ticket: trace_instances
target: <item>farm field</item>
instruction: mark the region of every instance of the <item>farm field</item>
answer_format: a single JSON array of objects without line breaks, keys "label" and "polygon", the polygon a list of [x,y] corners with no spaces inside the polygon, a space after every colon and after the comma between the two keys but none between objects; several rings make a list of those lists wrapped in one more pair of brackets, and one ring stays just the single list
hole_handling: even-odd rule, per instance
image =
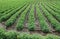
[{"label": "farm field", "polygon": [[0,31],[1,35],[0,33],[0,39],[60,39],[60,0],[3,0],[5,1],[1,0],[0,1]]}]

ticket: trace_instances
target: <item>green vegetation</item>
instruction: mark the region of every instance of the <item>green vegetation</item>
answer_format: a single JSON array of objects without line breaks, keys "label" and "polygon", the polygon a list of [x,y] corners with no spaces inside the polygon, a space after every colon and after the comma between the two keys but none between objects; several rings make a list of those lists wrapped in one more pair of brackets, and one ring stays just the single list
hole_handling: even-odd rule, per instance
[{"label": "green vegetation", "polygon": [[49,11],[59,22],[60,20],[60,14],[54,11],[47,5],[46,6],[47,11]]},{"label": "green vegetation", "polygon": [[50,30],[49,29],[49,25],[47,23],[45,18],[40,10],[38,5],[36,6],[38,18],[40,25],[41,30],[44,32],[49,32]]},{"label": "green vegetation", "polygon": [[5,34],[4,33],[6,32],[4,28],[1,27],[0,30],[0,39],[4,39],[5,37],[4,38]]},{"label": "green vegetation", "polygon": [[8,27],[12,25],[16,20],[17,18],[21,13],[27,6],[28,5],[25,6],[20,10],[12,16],[11,15],[10,19],[7,20],[6,25]]},{"label": "green vegetation", "polygon": [[60,32],[60,24],[49,12],[45,9],[47,8],[43,8],[45,7],[41,4],[41,6],[43,10],[45,13],[44,13],[53,27],[56,31]]},{"label": "green vegetation", "polygon": [[[32,35],[28,33],[24,32],[26,33],[22,33],[14,31],[10,31],[6,32],[3,28],[0,28],[0,34],[1,32],[0,37],[0,39],[60,39],[60,36],[55,35],[51,34],[47,34],[46,36],[43,36],[39,34],[32,34]],[[3,32],[3,33],[2,34],[2,32]]]},{"label": "green vegetation", "polygon": [[[55,35],[51,34],[47,34],[46,36],[43,36],[39,34],[32,34],[32,35],[28,33],[22,33],[14,31],[10,31],[6,32],[5,29],[1,28],[0,29],[0,39],[60,39],[60,36]],[[2,34],[2,32],[3,32],[3,33]]]},{"label": "green vegetation", "polygon": [[[0,28],[0,35],[0,39],[60,39],[60,6],[60,0],[0,0],[0,27],[2,26],[4,28]],[[39,34],[32,34],[34,33],[41,33]],[[53,34],[58,34],[56,35],[55,35]],[[23,32],[25,33],[20,33]],[[57,35],[58,35],[59,35],[58,37]],[[27,33],[28,32],[30,33]],[[41,34],[43,35],[40,35]]]},{"label": "green vegetation", "polygon": [[5,38],[8,39],[17,39],[17,33],[14,31],[10,31],[5,33]]},{"label": "green vegetation", "polygon": [[18,20],[16,28],[18,29],[16,30],[22,30],[24,27],[23,23],[24,24],[26,14],[30,6],[28,6],[24,12],[23,12]]},{"label": "green vegetation", "polygon": [[29,14],[28,19],[29,17],[28,22],[28,28],[30,31],[35,30],[35,23],[34,12],[34,5],[32,5],[32,8]]}]

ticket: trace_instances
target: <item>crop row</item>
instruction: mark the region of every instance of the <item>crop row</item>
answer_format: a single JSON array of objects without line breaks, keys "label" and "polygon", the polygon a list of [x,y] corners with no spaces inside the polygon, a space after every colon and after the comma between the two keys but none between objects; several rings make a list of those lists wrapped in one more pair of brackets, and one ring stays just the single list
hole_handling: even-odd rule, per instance
[{"label": "crop row", "polygon": [[48,11],[59,21],[60,21],[60,14],[52,10],[49,6],[45,4],[47,6],[45,6]]},{"label": "crop row", "polygon": [[45,7],[45,5],[41,4],[41,6],[43,10],[45,13],[44,13],[48,19],[52,26],[56,31],[60,32],[60,23],[50,14],[51,13],[47,11]]},{"label": "crop row", "polygon": [[50,3],[47,4],[48,3],[46,3],[50,8],[57,13],[57,11],[60,15],[60,9],[58,9],[55,7]]},{"label": "crop row", "polygon": [[10,9],[12,8],[10,8],[2,11],[0,11],[1,14],[9,10]]},{"label": "crop row", "polygon": [[2,16],[7,14],[13,10],[15,9],[8,9],[10,10],[6,11],[5,12],[0,14],[0,17],[2,17]]},{"label": "crop row", "polygon": [[43,16],[42,12],[39,8],[37,4],[36,8],[37,10],[37,14],[40,25],[40,27],[43,32],[49,32],[50,31],[49,28],[50,30],[49,26],[46,21],[44,16]]},{"label": "crop row", "polygon": [[27,5],[29,6],[25,9],[27,10],[24,10],[22,14],[21,14],[19,18],[16,26],[17,30],[22,30],[24,27],[24,23],[26,14],[29,9],[30,5]]},{"label": "crop row", "polygon": [[[6,21],[8,19],[14,14],[21,9],[22,6],[18,7],[20,8],[15,9],[9,13],[7,14],[6,14],[0,18],[0,22]],[[24,5],[23,3],[22,5]]]},{"label": "crop row", "polygon": [[0,39],[60,39],[60,36],[55,35],[51,34],[48,34],[45,36],[39,34],[35,34],[25,33],[27,32],[23,33],[18,32],[11,30],[13,31],[7,31],[6,33],[6,30],[2,28],[0,28]]},{"label": "crop row", "polygon": [[58,12],[60,10],[59,5],[60,4],[56,4],[54,1],[54,3],[52,2],[50,3],[51,5],[52,6],[57,9],[58,9]]},{"label": "crop row", "polygon": [[[22,0],[24,1],[20,0],[15,1],[17,0],[12,1],[14,0],[3,0],[5,1],[0,0],[0,12],[3,12],[7,11],[12,8],[16,8],[22,6],[22,4],[26,3],[24,2],[28,2],[30,1]],[[11,3],[12,3],[12,4],[11,5]]]},{"label": "crop row", "polygon": [[31,30],[35,30],[35,23],[34,12],[34,5],[32,5],[32,8],[29,14],[28,19],[28,28],[31,32]]},{"label": "crop row", "polygon": [[12,23],[13,25],[16,20],[19,15],[20,17],[20,15],[25,9],[28,5],[27,3],[26,6],[25,6],[17,12],[6,21],[5,25],[8,27],[12,25]]}]

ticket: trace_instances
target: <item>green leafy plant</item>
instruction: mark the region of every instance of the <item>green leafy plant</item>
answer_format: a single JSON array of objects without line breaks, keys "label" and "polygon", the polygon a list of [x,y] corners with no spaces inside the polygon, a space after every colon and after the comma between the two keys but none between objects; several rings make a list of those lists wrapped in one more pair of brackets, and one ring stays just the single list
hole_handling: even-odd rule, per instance
[{"label": "green leafy plant", "polygon": [[47,22],[46,23],[46,18],[45,18],[40,10],[38,5],[36,5],[37,13],[38,18],[41,30],[46,33],[49,32],[50,32],[49,26]]},{"label": "green leafy plant", "polygon": [[34,12],[34,5],[33,5],[28,17],[28,29],[31,31],[35,30],[35,23]]},{"label": "green leafy plant", "polygon": [[20,18],[19,18],[16,26],[17,30],[22,30],[24,27],[24,23],[26,14],[30,6],[28,6],[25,11],[21,14]]},{"label": "green leafy plant", "polygon": [[17,39],[17,33],[14,31],[9,31],[5,33],[6,39]]},{"label": "green leafy plant", "polygon": [[6,32],[4,28],[0,27],[0,39],[4,39],[5,37],[5,32]]}]

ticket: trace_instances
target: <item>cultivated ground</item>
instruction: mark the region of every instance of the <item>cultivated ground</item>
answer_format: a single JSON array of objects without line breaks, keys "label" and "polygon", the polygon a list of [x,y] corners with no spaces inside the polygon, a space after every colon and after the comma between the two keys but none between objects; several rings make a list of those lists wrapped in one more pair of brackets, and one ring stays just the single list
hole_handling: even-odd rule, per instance
[{"label": "cultivated ground", "polygon": [[[1,6],[0,6],[0,26],[5,28],[6,30],[9,31],[9,30],[14,30],[18,32],[28,32],[31,33],[31,34],[38,33],[38,34],[46,35],[46,34],[55,34],[60,36],[60,8],[59,7],[60,7],[60,3],[59,3],[60,1],[58,0],[58,1],[55,1],[54,0],[52,1],[52,0],[51,1],[50,0],[49,1],[44,1],[44,0],[41,1],[41,0],[38,1],[37,0],[33,0],[33,1],[32,0],[30,2],[29,1],[23,1],[23,2],[21,1],[22,3],[19,2],[19,0],[18,1],[15,1],[13,0],[13,4],[11,5],[10,3],[12,3],[11,1],[10,3],[7,4],[6,2],[8,1],[5,2],[3,1],[3,3],[2,3],[2,0],[0,2],[1,2]],[[3,7],[1,8],[1,6],[5,6],[5,8]],[[6,3],[6,5],[3,5],[4,3]],[[16,5],[15,3],[17,3]],[[10,4],[9,6],[8,4]],[[10,6],[12,6],[10,7]],[[18,2],[19,2],[19,3]],[[15,7],[16,6],[16,7]]]}]

